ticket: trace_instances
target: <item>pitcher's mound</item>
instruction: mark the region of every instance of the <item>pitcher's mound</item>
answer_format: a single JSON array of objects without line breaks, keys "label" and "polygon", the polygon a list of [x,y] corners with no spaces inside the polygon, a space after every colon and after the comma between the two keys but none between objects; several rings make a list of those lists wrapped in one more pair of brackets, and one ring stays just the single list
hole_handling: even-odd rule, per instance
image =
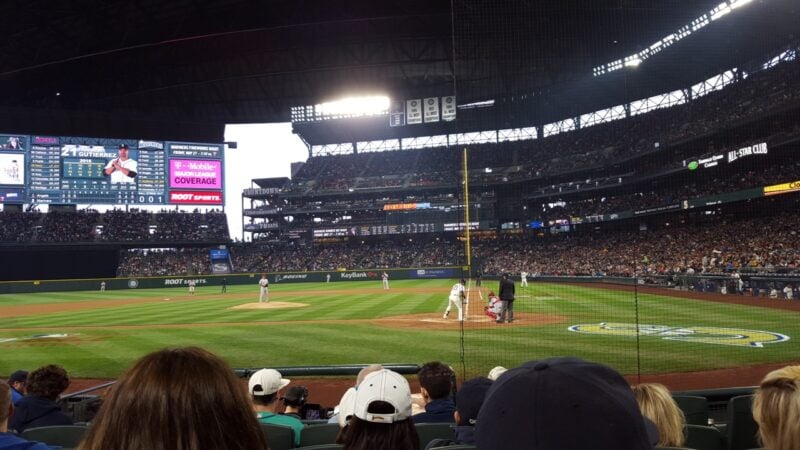
[{"label": "pitcher's mound", "polygon": [[230,309],[272,309],[291,308],[306,307],[310,305],[302,303],[284,302],[274,302],[270,302],[260,303],[261,302],[243,304],[231,307]]}]

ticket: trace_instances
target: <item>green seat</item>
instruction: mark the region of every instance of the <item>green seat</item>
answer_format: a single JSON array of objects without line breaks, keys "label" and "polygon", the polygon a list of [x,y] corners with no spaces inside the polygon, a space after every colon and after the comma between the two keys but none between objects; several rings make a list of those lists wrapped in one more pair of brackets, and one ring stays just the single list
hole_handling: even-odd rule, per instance
[{"label": "green seat", "polygon": [[326,424],[307,425],[301,432],[300,441],[300,447],[328,444],[334,444],[340,429],[338,423]]},{"label": "green seat", "polygon": [[423,450],[432,439],[451,439],[455,436],[452,427],[455,425],[452,423],[422,423],[414,425],[419,437],[420,447]]},{"label": "green seat", "polygon": [[689,424],[686,430],[687,438],[684,446],[698,450],[722,450],[722,436],[720,432],[716,427],[708,426],[693,425]]},{"label": "green seat", "polygon": [[709,417],[708,406],[708,402],[705,397],[695,396],[686,396],[678,395],[673,397],[678,406],[684,414],[687,424],[696,425],[707,426]]},{"label": "green seat", "polygon": [[41,442],[53,446],[59,446],[67,448],[77,447],[88,429],[85,425],[64,425],[62,426],[50,426],[31,428],[27,429],[19,435],[26,440]]},{"label": "green seat", "polygon": [[758,426],[752,416],[752,395],[732,397],[728,403],[728,421],[727,428],[728,450],[745,450],[754,448],[758,448],[760,444],[757,437],[758,433]]},{"label": "green seat", "polygon": [[269,450],[288,450],[294,448],[294,430],[290,427],[280,425],[260,423],[262,430],[265,434]]}]

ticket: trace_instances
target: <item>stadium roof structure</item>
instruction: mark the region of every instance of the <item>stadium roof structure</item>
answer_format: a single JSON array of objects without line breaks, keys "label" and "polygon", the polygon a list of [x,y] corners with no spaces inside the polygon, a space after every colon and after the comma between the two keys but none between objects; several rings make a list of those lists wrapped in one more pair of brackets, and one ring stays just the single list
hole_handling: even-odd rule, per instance
[{"label": "stadium roof structure", "polygon": [[[706,32],[708,39],[688,39],[630,72],[621,71],[591,80],[594,67],[636,52],[717,5],[722,0],[614,0],[539,2],[524,0],[465,1],[452,0],[171,0],[78,0],[67,2],[36,0],[8,0],[0,3],[4,39],[0,40],[0,117],[5,131],[74,135],[133,136],[200,141],[221,141],[226,123],[287,122],[292,106],[311,105],[353,92],[385,92],[397,99],[457,94],[459,104],[495,98],[501,105],[575,83],[609,83],[603,94],[588,98],[576,88],[554,107],[543,104],[541,114],[558,115],[560,106],[575,102],[609,103],[603,96],[634,95],[666,85],[685,85],[704,74],[713,73],[768,50],[798,33],[797,0],[754,0],[749,11],[717,22]],[[303,136],[307,141],[318,138],[312,133]],[[626,77],[623,91],[618,77]]]}]

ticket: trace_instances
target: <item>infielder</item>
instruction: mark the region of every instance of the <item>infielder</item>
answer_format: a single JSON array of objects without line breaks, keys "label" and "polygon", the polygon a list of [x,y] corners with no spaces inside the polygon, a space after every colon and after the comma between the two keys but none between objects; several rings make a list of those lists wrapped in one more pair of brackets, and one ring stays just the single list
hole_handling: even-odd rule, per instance
[{"label": "infielder", "polygon": [[195,291],[196,281],[193,279],[191,279],[187,281],[188,286],[189,294],[193,296],[195,295]]},{"label": "infielder", "polygon": [[521,275],[521,282],[520,287],[527,287],[528,285],[527,278],[528,274],[526,271],[522,271],[520,275]]},{"label": "infielder", "polygon": [[463,322],[463,312],[461,304],[466,298],[465,283],[466,283],[464,279],[462,279],[452,287],[449,297],[448,304],[443,316],[446,320],[453,305],[458,309],[458,320]]},{"label": "infielder", "polygon": [[268,289],[269,283],[266,275],[262,275],[262,277],[259,283],[260,287],[260,292],[259,303],[263,302],[265,303],[269,301],[268,294]]},{"label": "infielder", "polygon": [[388,273],[384,271],[382,274],[382,281],[384,291],[389,289],[389,277]]}]

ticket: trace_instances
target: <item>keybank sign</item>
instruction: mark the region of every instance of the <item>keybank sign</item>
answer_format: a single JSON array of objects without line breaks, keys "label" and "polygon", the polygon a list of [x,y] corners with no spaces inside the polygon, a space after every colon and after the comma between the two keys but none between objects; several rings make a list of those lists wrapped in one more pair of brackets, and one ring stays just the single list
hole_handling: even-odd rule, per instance
[{"label": "keybank sign", "polygon": [[350,272],[348,273],[340,273],[340,279],[359,279],[364,278],[364,279],[368,278],[368,276],[366,272]]}]

